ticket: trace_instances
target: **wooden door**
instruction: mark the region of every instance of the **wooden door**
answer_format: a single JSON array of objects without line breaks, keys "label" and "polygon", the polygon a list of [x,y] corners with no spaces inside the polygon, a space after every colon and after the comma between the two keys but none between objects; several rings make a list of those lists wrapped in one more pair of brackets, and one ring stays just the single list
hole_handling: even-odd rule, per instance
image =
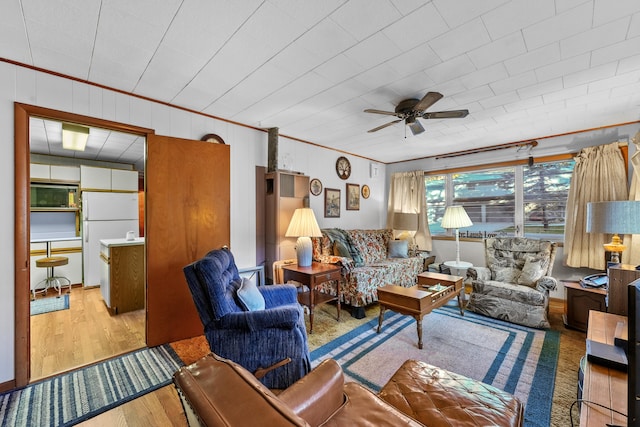
[{"label": "wooden door", "polygon": [[203,326],[198,315],[183,273],[183,267],[198,259],[211,250],[230,244],[230,149],[228,145],[151,135],[147,142],[147,158],[145,178],[146,212],[147,292],[147,346],[153,346],[203,334]]}]

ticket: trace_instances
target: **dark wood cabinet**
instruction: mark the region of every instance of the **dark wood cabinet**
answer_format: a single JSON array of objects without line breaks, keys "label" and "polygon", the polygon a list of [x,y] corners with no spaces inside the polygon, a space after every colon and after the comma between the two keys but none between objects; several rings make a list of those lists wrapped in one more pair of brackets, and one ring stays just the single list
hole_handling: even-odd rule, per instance
[{"label": "dark wood cabinet", "polygon": [[608,271],[609,281],[608,307],[607,311],[610,313],[627,316],[628,306],[628,294],[627,285],[640,277],[640,271],[635,269],[634,265],[621,264],[616,267],[610,267]]},{"label": "dark wood cabinet", "polygon": [[577,282],[567,281],[563,281],[566,293],[565,306],[564,323],[566,327],[583,331],[587,330],[588,319],[590,310],[607,312],[606,300],[607,292],[605,289],[593,288],[584,288]]}]

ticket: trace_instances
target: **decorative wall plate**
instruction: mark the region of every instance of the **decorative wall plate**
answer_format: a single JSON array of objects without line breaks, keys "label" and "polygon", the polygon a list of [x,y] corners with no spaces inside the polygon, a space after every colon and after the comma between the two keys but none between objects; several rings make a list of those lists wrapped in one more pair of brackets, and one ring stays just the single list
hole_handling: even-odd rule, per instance
[{"label": "decorative wall plate", "polygon": [[321,194],[323,187],[322,182],[318,179],[315,178],[310,181],[310,191],[312,195],[317,196]]},{"label": "decorative wall plate", "polygon": [[336,172],[339,177],[344,180],[348,179],[350,177],[351,171],[351,167],[350,162],[346,157],[342,156],[341,156],[337,159],[336,164]]},{"label": "decorative wall plate", "polygon": [[368,185],[363,185],[361,189],[361,193],[363,198],[366,199],[368,199],[370,195],[370,189]]}]

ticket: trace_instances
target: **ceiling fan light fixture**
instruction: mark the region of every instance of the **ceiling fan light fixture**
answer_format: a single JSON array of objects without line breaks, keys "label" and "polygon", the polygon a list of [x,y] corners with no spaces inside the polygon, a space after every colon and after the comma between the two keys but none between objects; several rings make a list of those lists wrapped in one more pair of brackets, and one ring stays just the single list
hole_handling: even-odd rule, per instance
[{"label": "ceiling fan light fixture", "polygon": [[67,123],[62,123],[62,145],[64,149],[78,151],[85,151],[86,145],[89,135],[89,127]]}]

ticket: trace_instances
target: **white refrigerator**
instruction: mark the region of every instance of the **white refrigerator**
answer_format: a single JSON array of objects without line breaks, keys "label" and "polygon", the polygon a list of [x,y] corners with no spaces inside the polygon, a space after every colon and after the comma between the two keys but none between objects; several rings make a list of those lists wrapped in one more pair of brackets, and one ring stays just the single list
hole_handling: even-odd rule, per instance
[{"label": "white refrigerator", "polygon": [[137,238],[139,234],[138,193],[86,192],[82,192],[82,207],[83,229],[82,233],[83,249],[83,286],[96,286],[100,284],[101,267],[100,250],[100,239],[125,238],[128,231],[133,231]]}]

